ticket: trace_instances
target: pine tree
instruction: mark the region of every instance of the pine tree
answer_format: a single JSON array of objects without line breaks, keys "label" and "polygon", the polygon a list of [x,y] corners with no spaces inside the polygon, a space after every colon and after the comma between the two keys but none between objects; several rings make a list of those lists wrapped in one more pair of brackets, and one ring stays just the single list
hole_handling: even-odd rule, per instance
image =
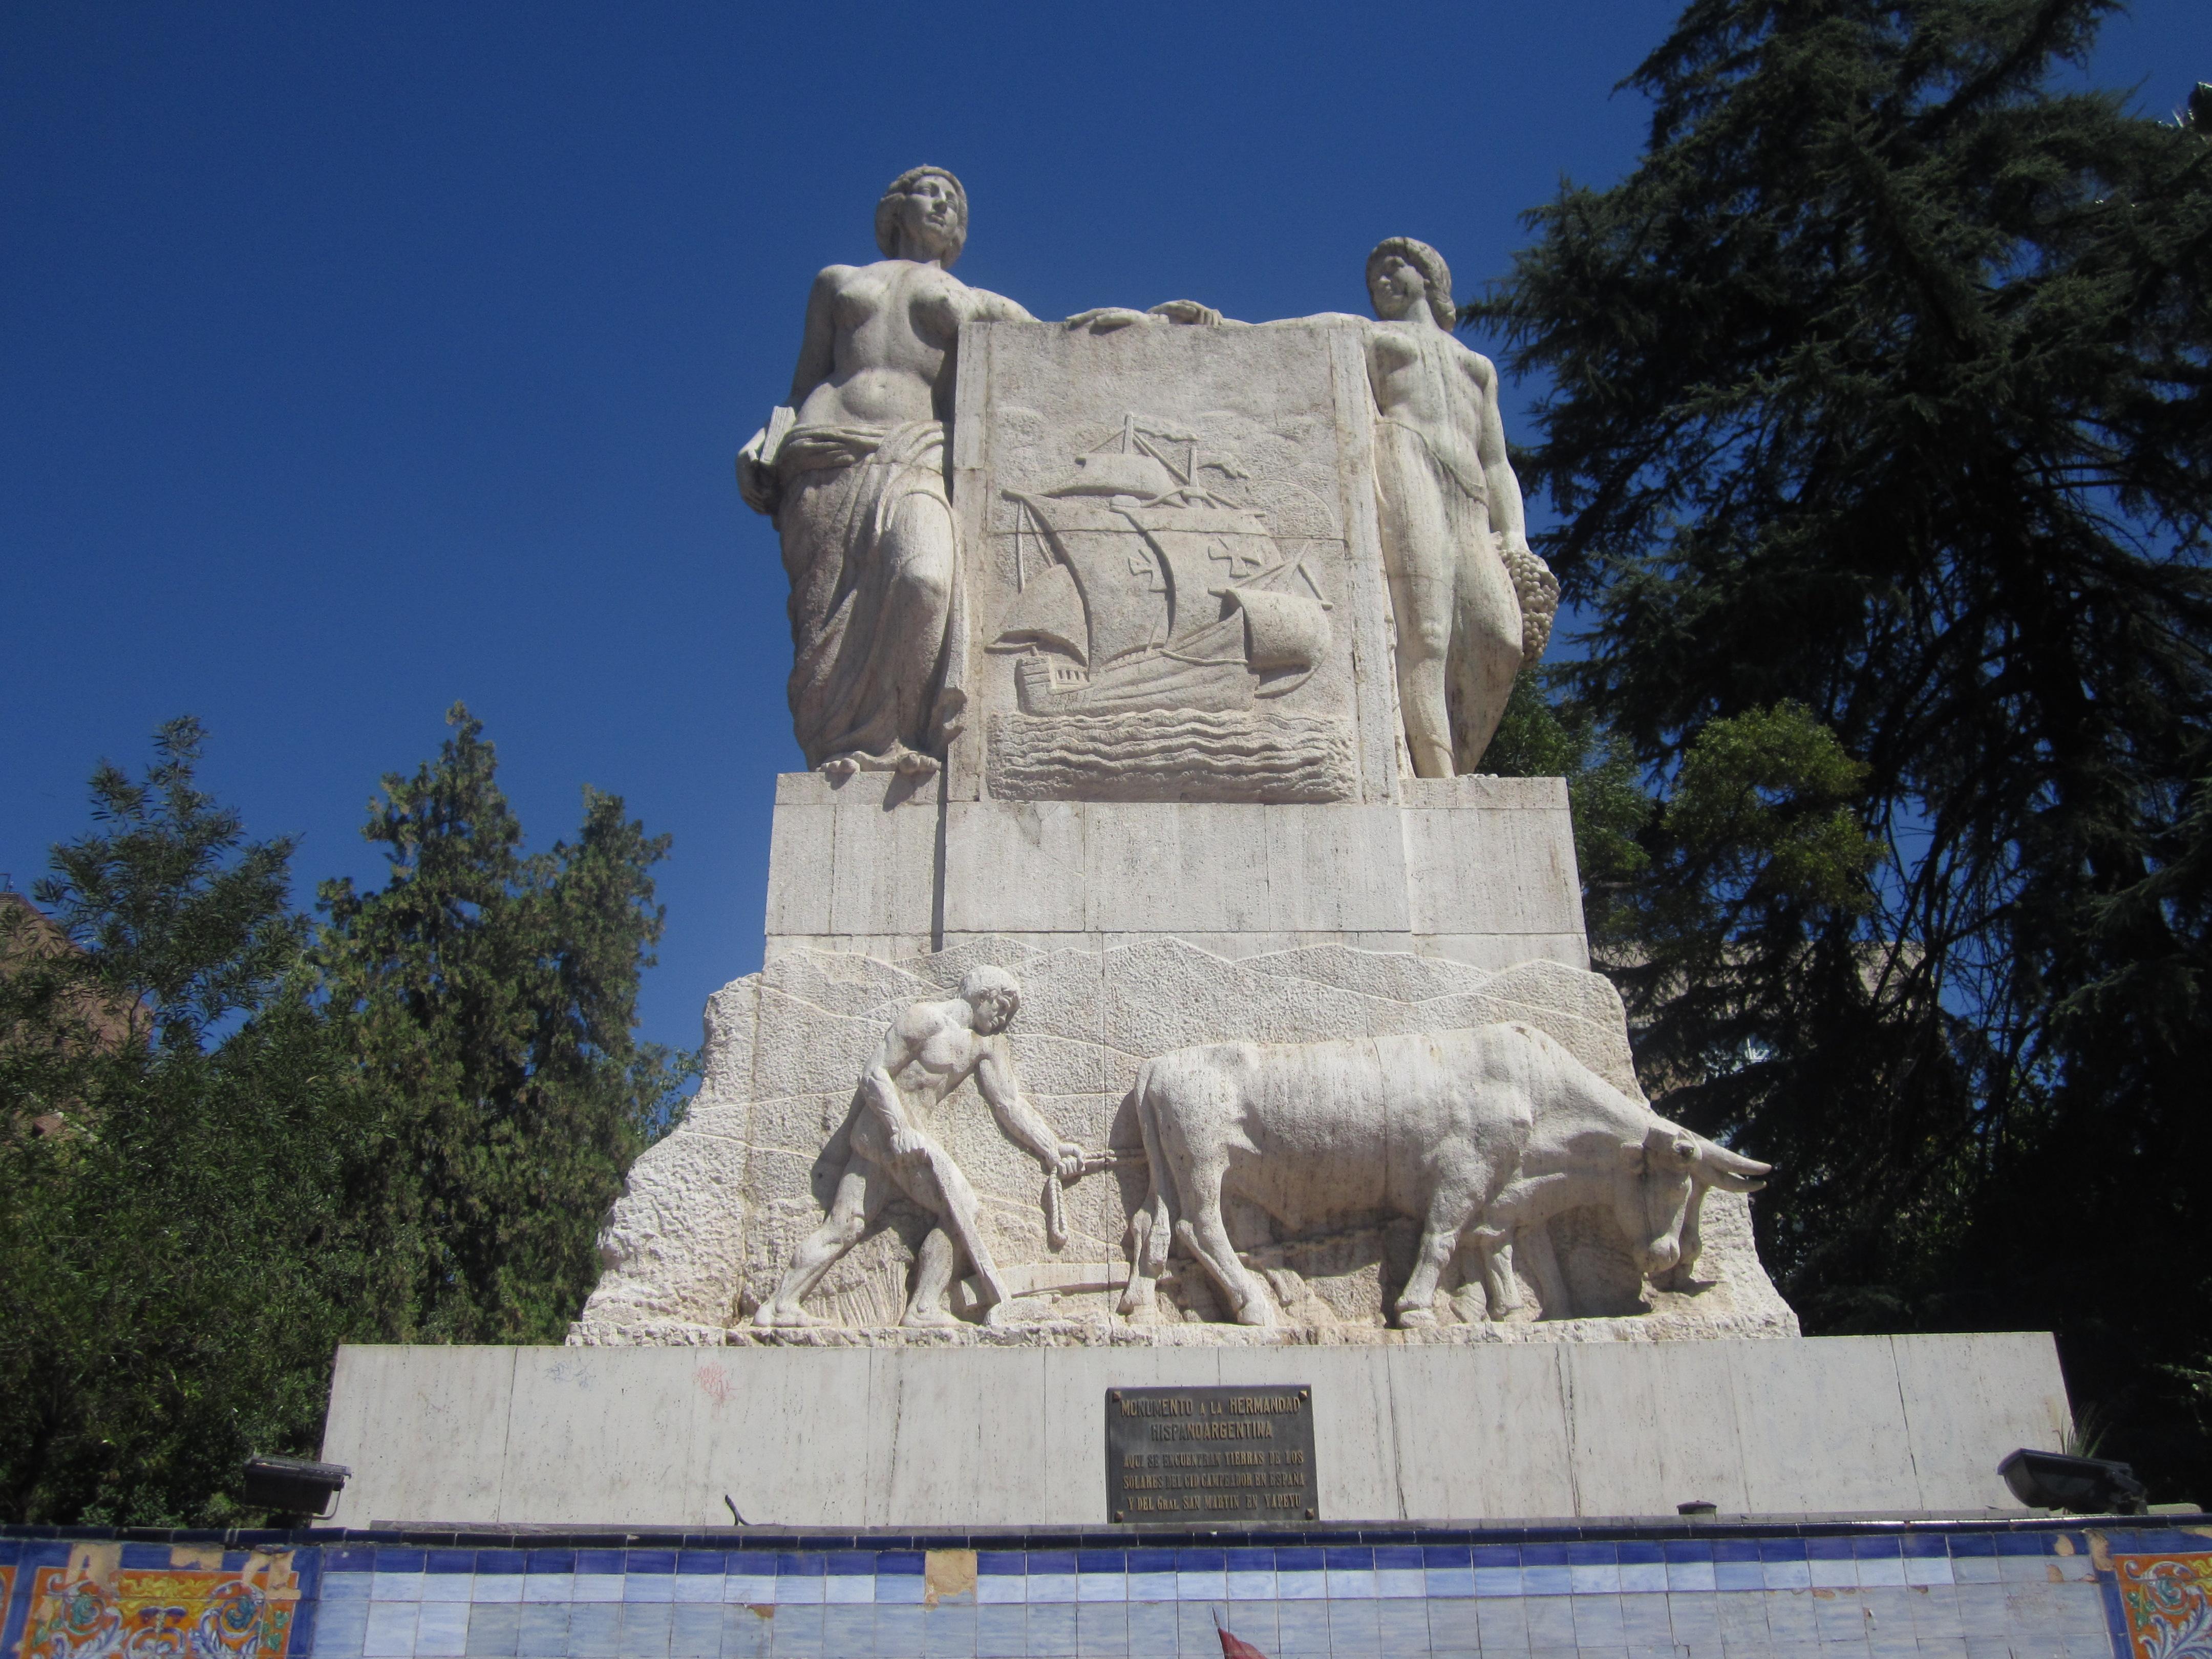
[{"label": "pine tree", "polygon": [[[1538,239],[1469,319],[1504,331],[1514,368],[1549,384],[1523,476],[1561,511],[1543,553],[1592,621],[1589,655],[1566,676],[1575,717],[1619,739],[1664,802],[1638,833],[1649,862],[1611,947],[1638,1020],[1639,1060],[1673,1083],[1668,1109],[1784,1166],[1761,1211],[1764,1243],[1812,1328],[2056,1327],[2075,1395],[2112,1413],[2110,1445],[2161,1486],[2212,1479],[2212,1450],[2189,1409],[2185,1368],[2212,1349],[2212,1281],[2201,1244],[2212,1218],[2203,1078],[2211,1072],[2212,585],[2205,568],[2212,483],[2212,143],[2196,124],[2133,117],[2120,94],[2069,88],[2060,71],[2086,58],[2109,0],[1697,0],[1628,82],[1654,103],[1643,160],[1612,190],[1570,188],[1532,217]],[[1802,831],[1823,848],[1800,880],[1770,879],[1778,837]],[[1846,806],[1880,855],[1854,876]]]},{"label": "pine tree", "polygon": [[289,907],[289,841],[246,843],[239,817],[195,786],[204,734],[186,719],[164,726],[143,781],[104,764],[92,780],[96,830],[54,851],[52,873],[35,890],[52,920],[14,904],[0,931],[0,1520],[134,1525],[241,1524],[258,1520],[232,1497],[249,1451],[315,1452],[335,1344],[352,1333],[362,1257],[338,1205],[347,1169],[364,1140],[301,965],[305,924]]},{"label": "pine tree", "polygon": [[357,1198],[380,1243],[375,1303],[393,1340],[526,1341],[559,1340],[597,1276],[592,1239],[629,1163],[678,1111],[688,1061],[632,1037],[639,979],[663,926],[649,871],[669,845],[623,817],[622,799],[588,789],[578,840],[526,855],[520,825],[495,781],[495,757],[477,721],[456,704],[440,757],[410,778],[388,775],[363,835],[386,848],[392,877],[381,890],[358,894],[349,879],[325,883],[319,893],[329,919],[316,950],[331,1009],[389,1141]]}]

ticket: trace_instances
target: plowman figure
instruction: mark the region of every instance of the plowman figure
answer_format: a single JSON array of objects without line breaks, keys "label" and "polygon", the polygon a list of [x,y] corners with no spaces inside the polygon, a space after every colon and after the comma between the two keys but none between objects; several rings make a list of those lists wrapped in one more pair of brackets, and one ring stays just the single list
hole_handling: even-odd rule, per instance
[{"label": "plowman figure", "polygon": [[915,1002],[893,1021],[860,1085],[861,1102],[851,1127],[850,1152],[826,1220],[799,1246],[774,1297],[760,1304],[752,1321],[759,1328],[823,1324],[799,1305],[833,1265],[872,1231],[884,1206],[902,1192],[936,1218],[921,1248],[913,1292],[902,1323],[910,1328],[957,1323],[945,1304],[962,1260],[971,1265],[981,1290],[986,1323],[996,1323],[1009,1297],[984,1241],[975,1190],[922,1120],[972,1074],[1003,1133],[1038,1158],[1048,1174],[1073,1181],[1084,1170],[1081,1147],[1060,1139],[1050,1125],[1023,1098],[1005,1032],[1020,1006],[1021,987],[1010,973],[988,964],[970,970],[953,1000]]}]

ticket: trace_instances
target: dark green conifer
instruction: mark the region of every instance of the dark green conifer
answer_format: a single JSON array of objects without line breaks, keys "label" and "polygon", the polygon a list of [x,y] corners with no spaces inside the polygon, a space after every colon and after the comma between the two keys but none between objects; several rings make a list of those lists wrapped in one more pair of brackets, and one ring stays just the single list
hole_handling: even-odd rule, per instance
[{"label": "dark green conifer", "polygon": [[[1590,653],[1567,674],[1577,717],[1621,739],[1668,804],[1640,832],[1650,863],[1609,950],[1635,1004],[1642,1060],[1674,1085],[1668,1108],[1784,1166],[1761,1214],[1770,1257],[1814,1328],[2057,1327],[2075,1395],[2112,1408],[2111,1449],[2200,1496],[2212,1464],[2173,1372],[2212,1350],[2207,1075],[2212,1075],[2212,585],[2204,568],[2212,492],[2212,141],[2076,80],[2109,0],[1697,0],[1628,82],[1654,103],[1645,155],[1613,189],[1568,188],[1533,217],[1538,239],[1468,319],[1503,331],[1513,368],[1548,385],[1523,477],[1561,512],[1541,550],[1591,623]],[[1810,884],[1753,879],[1796,834],[1818,850]],[[1858,875],[1836,807],[1847,805],[1881,855]],[[1734,771],[1722,811],[1685,809],[1704,780]],[[1748,865],[1699,850],[1715,834],[1765,849]]]},{"label": "dark green conifer", "polygon": [[629,1164],[678,1110],[685,1062],[632,1036],[640,976],[662,931],[650,870],[669,845],[624,816],[621,799],[586,788],[580,834],[543,854],[524,854],[520,825],[495,781],[495,757],[479,722],[457,704],[440,757],[410,778],[389,774],[363,835],[386,848],[392,875],[382,890],[358,894],[349,879],[325,883],[319,895],[329,918],[316,951],[335,1018],[363,1087],[376,1091],[386,1146],[361,1198],[382,1245],[376,1265],[378,1307],[395,1338],[459,1341],[557,1341],[597,1276],[592,1239]]}]

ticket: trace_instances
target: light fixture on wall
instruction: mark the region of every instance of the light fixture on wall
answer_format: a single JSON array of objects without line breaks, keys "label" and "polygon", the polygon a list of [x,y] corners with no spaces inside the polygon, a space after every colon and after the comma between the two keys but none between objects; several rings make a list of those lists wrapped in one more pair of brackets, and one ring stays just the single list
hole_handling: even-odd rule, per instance
[{"label": "light fixture on wall", "polygon": [[240,1495],[246,1504],[274,1511],[301,1515],[312,1519],[326,1519],[352,1470],[347,1467],[283,1456],[256,1454],[246,1458]]},{"label": "light fixture on wall", "polygon": [[2086,1514],[2139,1514],[2145,1511],[2146,1490],[2127,1462],[2021,1449],[2010,1453],[1999,1465],[1997,1471],[2016,1498],[2031,1508],[2061,1510]]}]

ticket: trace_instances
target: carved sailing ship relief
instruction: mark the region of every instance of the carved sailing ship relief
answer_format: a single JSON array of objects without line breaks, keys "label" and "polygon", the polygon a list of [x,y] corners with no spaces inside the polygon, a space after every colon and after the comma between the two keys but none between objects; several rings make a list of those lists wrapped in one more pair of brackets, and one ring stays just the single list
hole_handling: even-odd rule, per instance
[{"label": "carved sailing ship relief", "polygon": [[1015,554],[1019,592],[991,649],[1025,653],[1016,672],[1019,707],[1032,714],[1176,709],[1211,712],[1243,709],[1297,690],[1325,657],[1332,640],[1328,605],[1299,557],[1286,556],[1262,514],[1204,483],[1201,471],[1242,477],[1232,464],[1200,459],[1200,441],[1188,434],[1145,426],[1130,414],[1117,434],[1076,457],[1073,476],[1040,493],[1000,492],[1016,507]]},{"label": "carved sailing ship relief", "polygon": [[1015,592],[987,649],[1014,655],[1015,711],[993,719],[990,769],[994,794],[1005,798],[1323,801],[1352,798],[1353,785],[1348,726],[1339,717],[1279,708],[1328,659],[1333,642],[1330,607],[1308,565],[1316,544],[1337,534],[1334,517],[1316,497],[1303,512],[1319,522],[1320,538],[1282,534],[1281,517],[1243,497],[1247,476],[1232,460],[1209,457],[1197,435],[1128,413],[1114,431],[1074,454],[1072,471],[1044,489],[999,491],[1012,510]]}]

